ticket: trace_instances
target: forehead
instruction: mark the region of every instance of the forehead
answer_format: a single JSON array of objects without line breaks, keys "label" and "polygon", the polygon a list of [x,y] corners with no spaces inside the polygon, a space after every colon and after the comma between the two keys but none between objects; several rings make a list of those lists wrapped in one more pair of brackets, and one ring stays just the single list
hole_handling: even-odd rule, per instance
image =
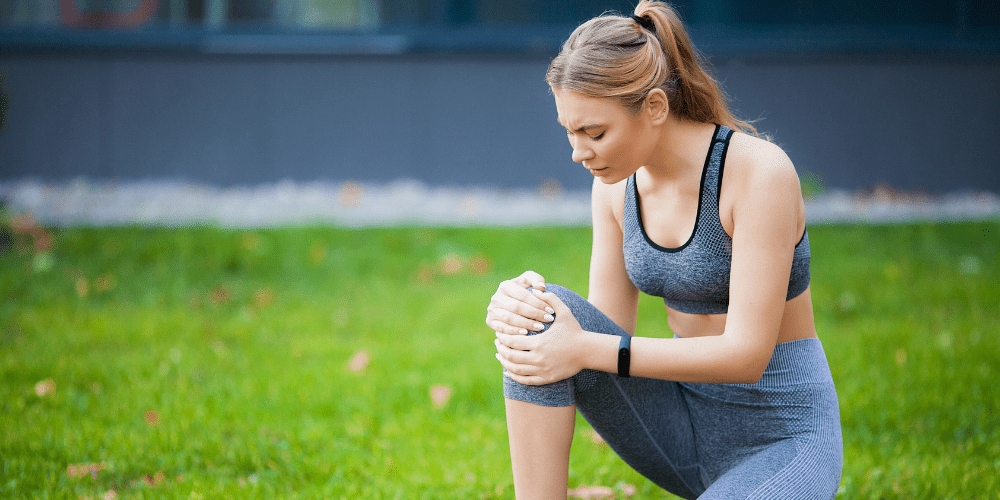
[{"label": "forehead", "polygon": [[626,114],[619,104],[611,99],[586,96],[574,91],[554,88],[553,91],[558,115],[557,120],[567,129],[572,129],[593,124],[604,124],[624,118]]}]

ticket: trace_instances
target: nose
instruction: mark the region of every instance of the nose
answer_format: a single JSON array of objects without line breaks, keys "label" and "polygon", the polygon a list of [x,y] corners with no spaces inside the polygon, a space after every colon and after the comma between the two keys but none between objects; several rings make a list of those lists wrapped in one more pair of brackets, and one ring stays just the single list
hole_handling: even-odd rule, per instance
[{"label": "nose", "polygon": [[572,159],[575,162],[580,163],[584,161],[592,159],[594,156],[593,152],[591,149],[584,147],[578,147],[577,144],[573,144],[573,148]]}]

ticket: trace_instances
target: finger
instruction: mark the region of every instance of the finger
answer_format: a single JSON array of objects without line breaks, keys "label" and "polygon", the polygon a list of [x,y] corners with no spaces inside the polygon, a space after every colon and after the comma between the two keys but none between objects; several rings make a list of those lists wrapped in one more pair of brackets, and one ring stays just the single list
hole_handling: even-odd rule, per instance
[{"label": "finger", "polygon": [[[549,318],[541,321],[525,317],[502,307],[494,307],[487,312],[486,321],[488,326],[493,327],[495,321],[512,328],[501,329],[505,333],[526,335],[529,331],[539,332],[544,329],[543,321],[547,322],[555,317],[547,314],[543,318]],[[532,308],[531,311],[536,311]]]},{"label": "finger", "polygon": [[506,377],[518,383],[525,385],[540,385],[544,384],[543,378],[536,376],[525,376],[513,373],[509,371],[506,371],[502,374]]},{"label": "finger", "polygon": [[534,367],[528,365],[524,365],[511,362],[496,352],[495,357],[510,374],[528,377],[534,375]]},{"label": "finger", "polygon": [[513,363],[524,365],[531,365],[533,360],[533,356],[530,352],[526,351],[515,350],[508,347],[500,342],[499,339],[495,339],[495,346],[499,354],[505,359]]},{"label": "finger", "polygon": [[496,332],[509,335],[527,335],[529,330],[508,324],[500,320],[488,317],[486,321],[487,326]]},{"label": "finger", "polygon": [[[531,323],[540,322],[550,322],[554,320],[554,310],[539,299],[535,298],[541,305],[541,309],[535,306],[513,298],[507,297],[498,297],[495,301],[491,302],[493,308],[491,312],[499,318],[506,318],[506,315],[515,316],[519,318],[523,318]],[[511,321],[508,323],[530,329],[532,325],[519,322]],[[540,331],[540,326],[534,329]]]},{"label": "finger", "polygon": [[547,292],[533,291],[532,294],[546,304],[546,306],[555,310],[557,315],[560,313],[571,313],[569,309],[559,297],[555,293]]},{"label": "finger", "polygon": [[[498,289],[498,294],[502,296],[505,295],[511,299],[521,302],[538,310],[543,315],[548,312],[546,309],[549,305],[537,297],[533,292],[529,292],[525,289],[511,282],[503,282]],[[498,301],[502,300],[494,294],[494,300]],[[530,314],[524,316],[532,317]]]},{"label": "finger", "polygon": [[522,351],[530,351],[536,348],[537,339],[533,338],[533,336],[515,335],[511,335],[498,332],[496,335],[497,339],[505,346],[513,350]]},{"label": "finger", "polygon": [[530,285],[536,288],[545,289],[545,279],[538,273],[530,270],[523,272],[520,277],[525,279]]}]

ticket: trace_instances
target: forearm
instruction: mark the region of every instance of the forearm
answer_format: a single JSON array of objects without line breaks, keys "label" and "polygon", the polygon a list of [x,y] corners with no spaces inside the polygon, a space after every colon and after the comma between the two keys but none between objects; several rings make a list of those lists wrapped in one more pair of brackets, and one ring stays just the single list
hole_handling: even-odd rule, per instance
[{"label": "forearm", "polygon": [[[634,337],[631,342],[631,360],[630,375],[634,376],[684,382],[715,383],[754,383],[758,381],[770,358],[770,351],[765,353],[763,347],[749,347],[731,336],[720,335],[689,338],[660,338]],[[584,332],[581,350],[584,354],[584,367],[612,373],[617,373],[617,362],[620,337],[592,332]]]}]

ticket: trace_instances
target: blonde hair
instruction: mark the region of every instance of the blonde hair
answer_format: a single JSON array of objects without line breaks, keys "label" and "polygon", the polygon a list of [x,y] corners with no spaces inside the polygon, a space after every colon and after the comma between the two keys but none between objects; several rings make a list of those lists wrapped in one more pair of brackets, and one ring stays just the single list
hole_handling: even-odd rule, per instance
[{"label": "blonde hair", "polygon": [[692,121],[719,124],[757,136],[757,131],[749,122],[737,119],[729,110],[728,101],[715,79],[708,71],[702,57],[689,40],[680,18],[671,6],[662,2],[643,0],[636,6],[633,18],[607,14],[589,20],[575,29],[549,67],[545,80],[552,88],[570,90],[592,97],[615,99],[634,114],[641,110],[646,94],[659,87],[667,95],[670,112],[679,117]]}]

